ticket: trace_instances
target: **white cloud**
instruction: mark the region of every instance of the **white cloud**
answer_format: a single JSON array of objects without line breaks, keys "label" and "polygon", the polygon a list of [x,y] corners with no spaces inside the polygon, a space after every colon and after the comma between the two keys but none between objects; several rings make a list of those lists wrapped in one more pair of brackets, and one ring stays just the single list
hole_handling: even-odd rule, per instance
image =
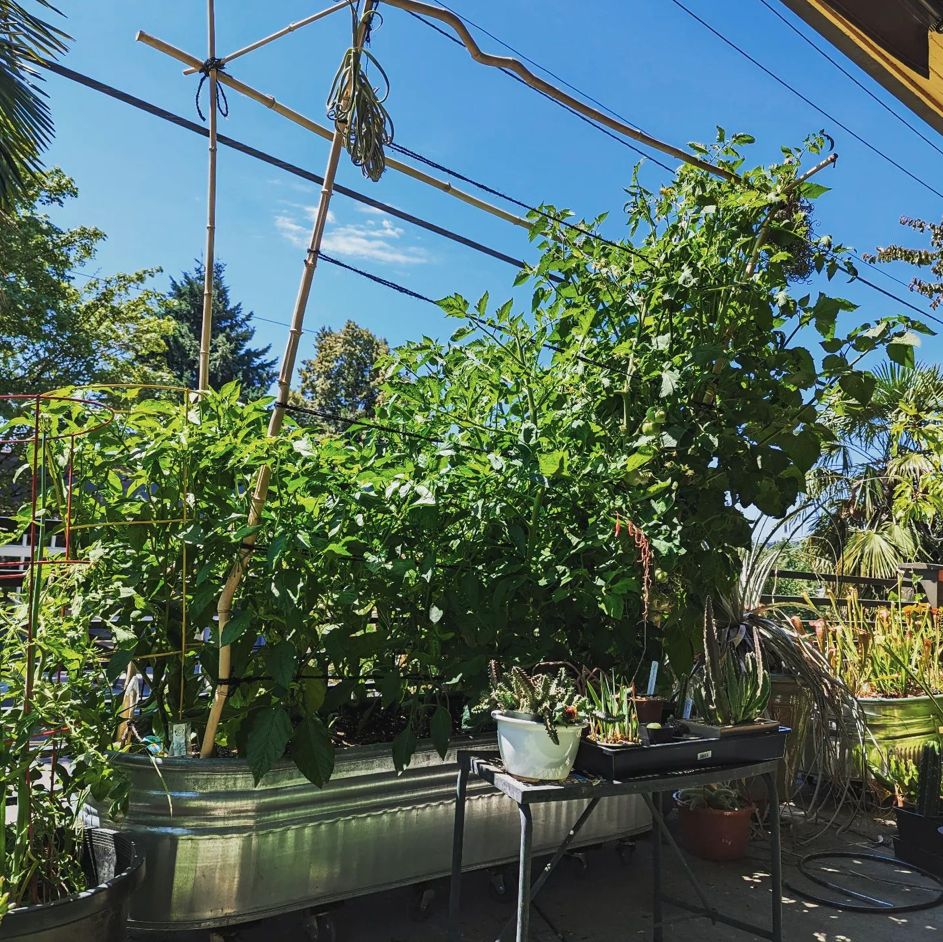
[{"label": "white cloud", "polygon": [[[369,215],[379,217],[367,219],[363,222],[339,225],[333,213],[329,212],[328,223],[334,226],[325,232],[322,242],[322,249],[328,254],[351,258],[366,259],[391,264],[408,265],[425,263],[429,260],[424,249],[418,246],[403,245],[402,240],[406,231],[379,211],[371,211]],[[311,227],[302,224],[302,220],[308,222],[313,221],[317,207],[281,201],[291,209],[275,216],[275,228],[286,240],[298,247],[307,247]]]}]

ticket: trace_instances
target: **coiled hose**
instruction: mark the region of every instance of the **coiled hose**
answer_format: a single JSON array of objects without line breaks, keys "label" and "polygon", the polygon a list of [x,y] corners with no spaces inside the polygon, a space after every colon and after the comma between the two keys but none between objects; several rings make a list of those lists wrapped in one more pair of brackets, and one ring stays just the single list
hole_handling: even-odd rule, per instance
[{"label": "coiled hose", "polygon": [[[334,121],[336,129],[343,133],[343,143],[354,165],[361,168],[363,175],[375,182],[382,176],[386,165],[384,147],[392,142],[394,132],[393,123],[384,105],[390,89],[387,75],[371,52],[364,47],[374,25],[373,18],[377,16],[382,24],[382,16],[375,10],[367,11],[359,21],[353,4],[351,10],[353,34],[353,45],[346,52],[332,83],[327,101],[328,117]],[[375,65],[382,79],[383,94],[371,84],[365,67],[370,61]],[[364,43],[357,43],[361,27]]]}]

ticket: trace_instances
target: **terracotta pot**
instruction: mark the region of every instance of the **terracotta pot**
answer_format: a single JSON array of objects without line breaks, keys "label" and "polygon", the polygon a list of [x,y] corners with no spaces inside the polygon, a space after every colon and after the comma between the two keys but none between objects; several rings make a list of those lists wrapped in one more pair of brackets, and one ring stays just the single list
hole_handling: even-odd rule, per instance
[{"label": "terracotta pot", "polygon": [[675,800],[678,807],[682,846],[689,852],[701,858],[718,861],[736,860],[745,856],[750,830],[751,818],[756,809],[755,803],[751,802],[748,806],[732,811],[717,810],[708,808],[693,809],[677,800],[677,795]]},{"label": "terracotta pot", "polygon": [[664,710],[667,702],[664,698],[660,697],[640,698],[635,701],[638,720],[642,724],[662,722]]}]

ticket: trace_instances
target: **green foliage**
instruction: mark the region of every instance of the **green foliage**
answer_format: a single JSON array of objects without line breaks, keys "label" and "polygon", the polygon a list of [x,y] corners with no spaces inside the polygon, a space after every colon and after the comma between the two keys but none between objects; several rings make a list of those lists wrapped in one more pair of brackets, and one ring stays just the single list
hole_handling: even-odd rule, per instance
[{"label": "green foliage", "polygon": [[692,809],[708,809],[724,811],[734,811],[743,807],[743,803],[737,791],[727,786],[718,784],[684,789],[679,792],[678,799],[681,803]]},{"label": "green foliage", "polygon": [[53,133],[53,124],[45,94],[39,86],[34,63],[44,59],[53,59],[67,49],[65,42],[70,37],[32,12],[30,5],[41,11],[60,12],[47,0],[36,0],[28,5],[12,0],[0,0],[0,215],[8,211],[16,200],[21,200],[29,190],[40,167],[38,155],[48,145]]},{"label": "green foliage", "polygon": [[[315,335],[315,356],[301,362],[299,391],[292,393],[291,401],[296,405],[349,418],[366,417],[373,415],[380,395],[381,375],[377,365],[389,355],[388,343],[349,319],[339,332],[322,326]],[[326,425],[336,431],[343,431],[348,424],[328,419],[313,419],[301,414],[294,414],[300,424]]]},{"label": "green foliage", "polygon": [[704,669],[695,682],[692,693],[695,714],[704,721],[724,726],[751,722],[764,714],[769,702],[771,691],[770,677],[764,666],[760,639],[757,628],[753,627],[751,649],[741,654],[740,643],[742,639],[739,632],[733,639],[726,629],[718,630],[713,618],[712,604],[708,598],[704,620]]},{"label": "green foliage", "polygon": [[145,287],[155,271],[80,279],[81,269],[92,263],[105,234],[98,229],[81,226],[65,230],[54,224],[47,212],[77,197],[78,191],[72,180],[55,168],[27,185],[15,199],[0,228],[0,388],[1,394],[50,391],[64,385],[135,382],[146,383],[168,381],[168,374],[141,364],[162,350],[171,325],[157,309],[158,294]]},{"label": "green foliage", "polygon": [[[128,663],[149,672],[150,687],[134,726],[167,742],[170,723],[187,720],[201,738],[209,696],[222,681],[229,683],[216,743],[240,751],[260,778],[285,752],[316,785],[333,766],[332,720],[348,705],[382,703],[409,718],[392,745],[396,768],[404,769],[426,729],[444,753],[451,728],[443,693],[477,700],[486,684],[487,663],[497,658],[521,684],[516,666],[562,660],[625,673],[650,644],[662,641],[677,672],[692,661],[704,602],[734,584],[751,534],[744,506],[785,515],[831,432],[819,421],[824,402],[840,384],[868,391],[850,355],[877,349],[912,328],[902,317],[842,331],[849,304],[835,297],[793,298],[789,289],[792,240],[780,213],[803,153],[791,151],[774,167],[744,171],[739,138],[708,151],[742,178],[724,182],[687,167],[657,195],[632,182],[627,208],[630,241],[608,244],[535,213],[533,236],[542,243],[541,261],[519,277],[533,288],[530,310],[448,297],[441,306],[460,322],[450,340],[408,342],[383,361],[375,427],[317,436],[291,422],[277,439],[266,437],[271,400],[242,401],[236,382],[194,401],[178,393],[109,393],[116,420],[76,441],[74,507],[76,551],[102,546],[71,606],[76,619],[99,617],[115,626],[117,672]],[[758,654],[740,676],[722,656],[705,701],[713,710],[719,697],[728,721],[753,718],[769,688]],[[250,532],[257,541],[222,640],[214,620],[221,587]],[[536,678],[525,697],[554,728],[560,704],[573,694],[560,678]],[[250,495],[262,466],[272,471],[260,525],[247,527]],[[819,332],[830,354],[822,365],[789,338],[800,327]],[[812,265],[834,275],[843,249],[817,241]],[[49,410],[50,431],[80,422],[79,405]],[[51,447],[40,464],[62,479],[62,444]],[[219,678],[218,646],[232,641],[231,677]],[[656,558],[649,619],[645,620],[648,545]],[[192,314],[200,279],[190,276],[185,294]]]},{"label": "green foliage", "polygon": [[[121,806],[127,792],[127,782],[107,763],[107,751],[112,748],[119,704],[114,701],[100,661],[100,652],[89,636],[87,620],[72,609],[72,599],[82,589],[88,574],[82,566],[39,567],[20,598],[7,597],[0,608],[0,687],[3,691],[3,734],[0,738],[0,808],[7,809],[7,800],[16,797],[16,816],[0,823],[0,866],[10,907],[54,900],[87,887],[82,869],[81,810],[89,797]],[[45,548],[47,541],[40,524],[37,543]]]},{"label": "green foliage", "polygon": [[906,604],[898,600],[876,609],[861,606],[856,593],[852,592],[842,600],[831,599],[831,608],[810,624],[814,632],[808,638],[827,662],[834,677],[838,678],[851,692],[860,697],[874,696],[879,697],[933,696],[943,691],[943,613],[925,604]]},{"label": "green foliage", "polygon": [[597,742],[610,743],[639,742],[639,724],[634,686],[612,674],[601,673],[598,691],[591,681],[587,685],[587,694],[593,708],[590,718],[590,738]]},{"label": "green foliage", "polygon": [[864,406],[839,389],[830,397],[823,420],[835,437],[826,449],[823,462],[810,477],[810,493],[822,506],[808,543],[821,569],[882,578],[895,577],[901,562],[936,560],[943,549],[939,535],[943,511],[943,373],[937,365],[920,365],[909,369],[890,363],[879,368],[872,377],[873,393]]},{"label": "green foliage", "polygon": [[503,679],[499,674],[496,663],[492,661],[489,667],[490,692],[489,703],[504,712],[521,712],[542,720],[551,739],[556,744],[560,744],[556,726],[578,725],[585,723],[589,709],[587,700],[578,692],[575,682],[568,675],[565,667],[561,667],[556,675],[544,674],[529,676],[520,667],[514,666]]},{"label": "green foliage", "polygon": [[917,796],[916,809],[918,814],[929,817],[939,817],[941,800],[941,756],[940,745],[937,741],[924,744],[921,754],[917,786]]},{"label": "green foliage", "polygon": [[[231,382],[240,382],[245,397],[256,398],[266,395],[276,376],[274,359],[266,359],[271,347],[254,348],[249,345],[254,337],[254,329],[251,324],[252,312],[244,312],[240,303],[232,304],[225,279],[225,265],[216,261],[214,268],[213,322],[209,361],[209,379],[211,388],[218,389]],[[152,367],[170,373],[178,384],[197,389],[199,348],[202,324],[204,281],[204,265],[197,260],[192,271],[183,272],[178,280],[171,278],[170,287],[161,305],[162,312],[174,325],[163,352],[148,361]]]}]

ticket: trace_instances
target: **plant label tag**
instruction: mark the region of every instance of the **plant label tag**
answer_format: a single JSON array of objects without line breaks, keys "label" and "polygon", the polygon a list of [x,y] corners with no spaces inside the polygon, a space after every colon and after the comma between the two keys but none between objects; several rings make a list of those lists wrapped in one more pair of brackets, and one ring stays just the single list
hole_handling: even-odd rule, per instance
[{"label": "plant label tag", "polygon": [[659,667],[659,663],[657,661],[653,661],[651,666],[647,689],[646,695],[651,696],[654,694]]},{"label": "plant label tag", "polygon": [[188,755],[189,751],[190,727],[190,723],[177,723],[172,724],[170,750],[171,757],[183,757]]},{"label": "plant label tag", "polygon": [[693,699],[689,697],[685,699],[682,716],[682,719],[690,719],[693,706]]},{"label": "plant label tag", "polygon": [[702,761],[708,759],[712,756],[712,750],[707,750],[697,754],[698,761]]}]

